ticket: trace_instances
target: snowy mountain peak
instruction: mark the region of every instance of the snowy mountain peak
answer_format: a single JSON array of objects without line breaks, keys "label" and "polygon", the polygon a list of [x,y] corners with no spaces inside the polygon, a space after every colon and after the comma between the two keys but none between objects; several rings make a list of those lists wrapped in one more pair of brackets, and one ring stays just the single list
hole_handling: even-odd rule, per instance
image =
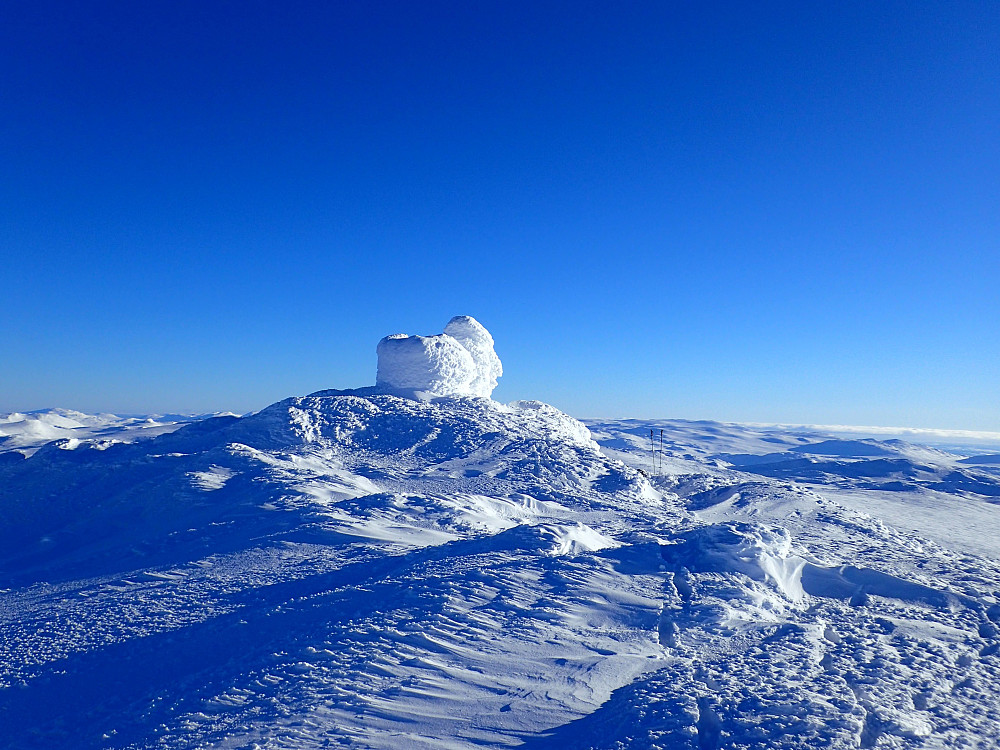
[{"label": "snowy mountain peak", "polygon": [[502,365],[494,350],[494,340],[485,327],[470,316],[456,316],[448,323],[443,334],[428,336],[397,334],[387,336],[380,341],[377,347],[378,360],[376,386],[382,391],[411,397],[466,396],[490,397],[502,372]]}]

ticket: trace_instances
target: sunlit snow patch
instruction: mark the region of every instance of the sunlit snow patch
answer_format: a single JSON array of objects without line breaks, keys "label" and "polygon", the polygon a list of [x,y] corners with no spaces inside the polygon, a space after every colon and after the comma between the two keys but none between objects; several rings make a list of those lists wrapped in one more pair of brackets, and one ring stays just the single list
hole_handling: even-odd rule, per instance
[{"label": "sunlit snow patch", "polygon": [[620,546],[616,541],[581,522],[572,524],[545,522],[530,526],[519,527],[522,538],[531,539],[536,550],[551,556],[578,555]]},{"label": "sunlit snow patch", "polygon": [[675,541],[661,547],[661,557],[676,569],[700,573],[740,573],[755,581],[766,582],[790,602],[800,602],[804,597],[801,581],[801,573],[806,561],[793,553],[790,535],[784,529],[743,523],[727,523],[696,528],[677,536]]},{"label": "sunlit snow patch", "polygon": [[[803,551],[795,552],[790,535],[785,529],[741,522],[730,522],[695,528],[677,536],[675,541],[661,547],[661,556],[676,570],[698,573],[719,574],[736,573],[766,584],[790,603],[803,604],[808,596],[849,600],[856,605],[867,601],[869,595],[891,598],[906,602],[946,609],[960,604],[961,597],[872,569],[848,565],[820,565]],[[776,610],[775,601],[771,601],[768,609]]]},{"label": "sunlit snow patch", "polygon": [[203,471],[191,472],[187,475],[191,478],[191,484],[198,489],[204,491],[220,490],[226,483],[230,479],[237,473],[232,470],[224,467],[212,465],[208,471]]}]

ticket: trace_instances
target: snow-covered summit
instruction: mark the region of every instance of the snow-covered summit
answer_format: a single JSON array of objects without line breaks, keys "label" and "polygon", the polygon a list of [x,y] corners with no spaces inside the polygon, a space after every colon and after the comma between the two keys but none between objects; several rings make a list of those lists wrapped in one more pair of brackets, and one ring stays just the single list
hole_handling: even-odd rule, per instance
[{"label": "snow-covered summit", "polygon": [[381,391],[410,396],[467,396],[490,397],[502,372],[501,362],[494,350],[494,341],[487,329],[471,316],[455,316],[445,327],[444,333],[431,336],[396,334],[384,337],[377,346],[378,359],[376,385]]}]

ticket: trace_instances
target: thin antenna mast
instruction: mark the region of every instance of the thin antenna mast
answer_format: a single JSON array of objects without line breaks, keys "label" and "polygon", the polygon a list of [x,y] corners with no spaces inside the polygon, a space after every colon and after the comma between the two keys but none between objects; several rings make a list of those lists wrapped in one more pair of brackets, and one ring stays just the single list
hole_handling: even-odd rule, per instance
[{"label": "thin antenna mast", "polygon": [[662,473],[663,444],[663,436],[664,430],[660,428],[660,470]]},{"label": "thin antenna mast", "polygon": [[654,430],[650,429],[651,457],[651,473],[654,477],[656,474],[656,460],[654,438]]}]

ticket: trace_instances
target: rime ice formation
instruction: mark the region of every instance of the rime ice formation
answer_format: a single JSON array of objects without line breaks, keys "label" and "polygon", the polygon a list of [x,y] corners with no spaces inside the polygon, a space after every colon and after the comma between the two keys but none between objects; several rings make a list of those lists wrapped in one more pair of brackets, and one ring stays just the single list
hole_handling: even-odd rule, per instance
[{"label": "rime ice formation", "polygon": [[497,380],[503,373],[501,361],[494,350],[494,340],[486,328],[471,316],[455,316],[445,328],[444,333],[454,338],[471,353],[476,369],[476,374],[471,386],[474,395],[489,397],[497,385]]},{"label": "rime ice formation", "polygon": [[427,336],[396,334],[382,338],[377,347],[377,367],[376,386],[385,391],[436,396],[477,396],[489,398],[497,384],[497,379],[502,373],[502,365],[495,351],[493,338],[481,324],[470,316],[456,316],[447,325],[443,334]]},{"label": "rime ice formation", "polygon": [[384,338],[378,343],[377,352],[378,360],[376,385],[384,390],[421,392],[439,396],[455,396],[472,395],[471,385],[476,375],[476,367],[471,355],[460,343],[450,336],[444,334],[429,336],[395,334]]}]

